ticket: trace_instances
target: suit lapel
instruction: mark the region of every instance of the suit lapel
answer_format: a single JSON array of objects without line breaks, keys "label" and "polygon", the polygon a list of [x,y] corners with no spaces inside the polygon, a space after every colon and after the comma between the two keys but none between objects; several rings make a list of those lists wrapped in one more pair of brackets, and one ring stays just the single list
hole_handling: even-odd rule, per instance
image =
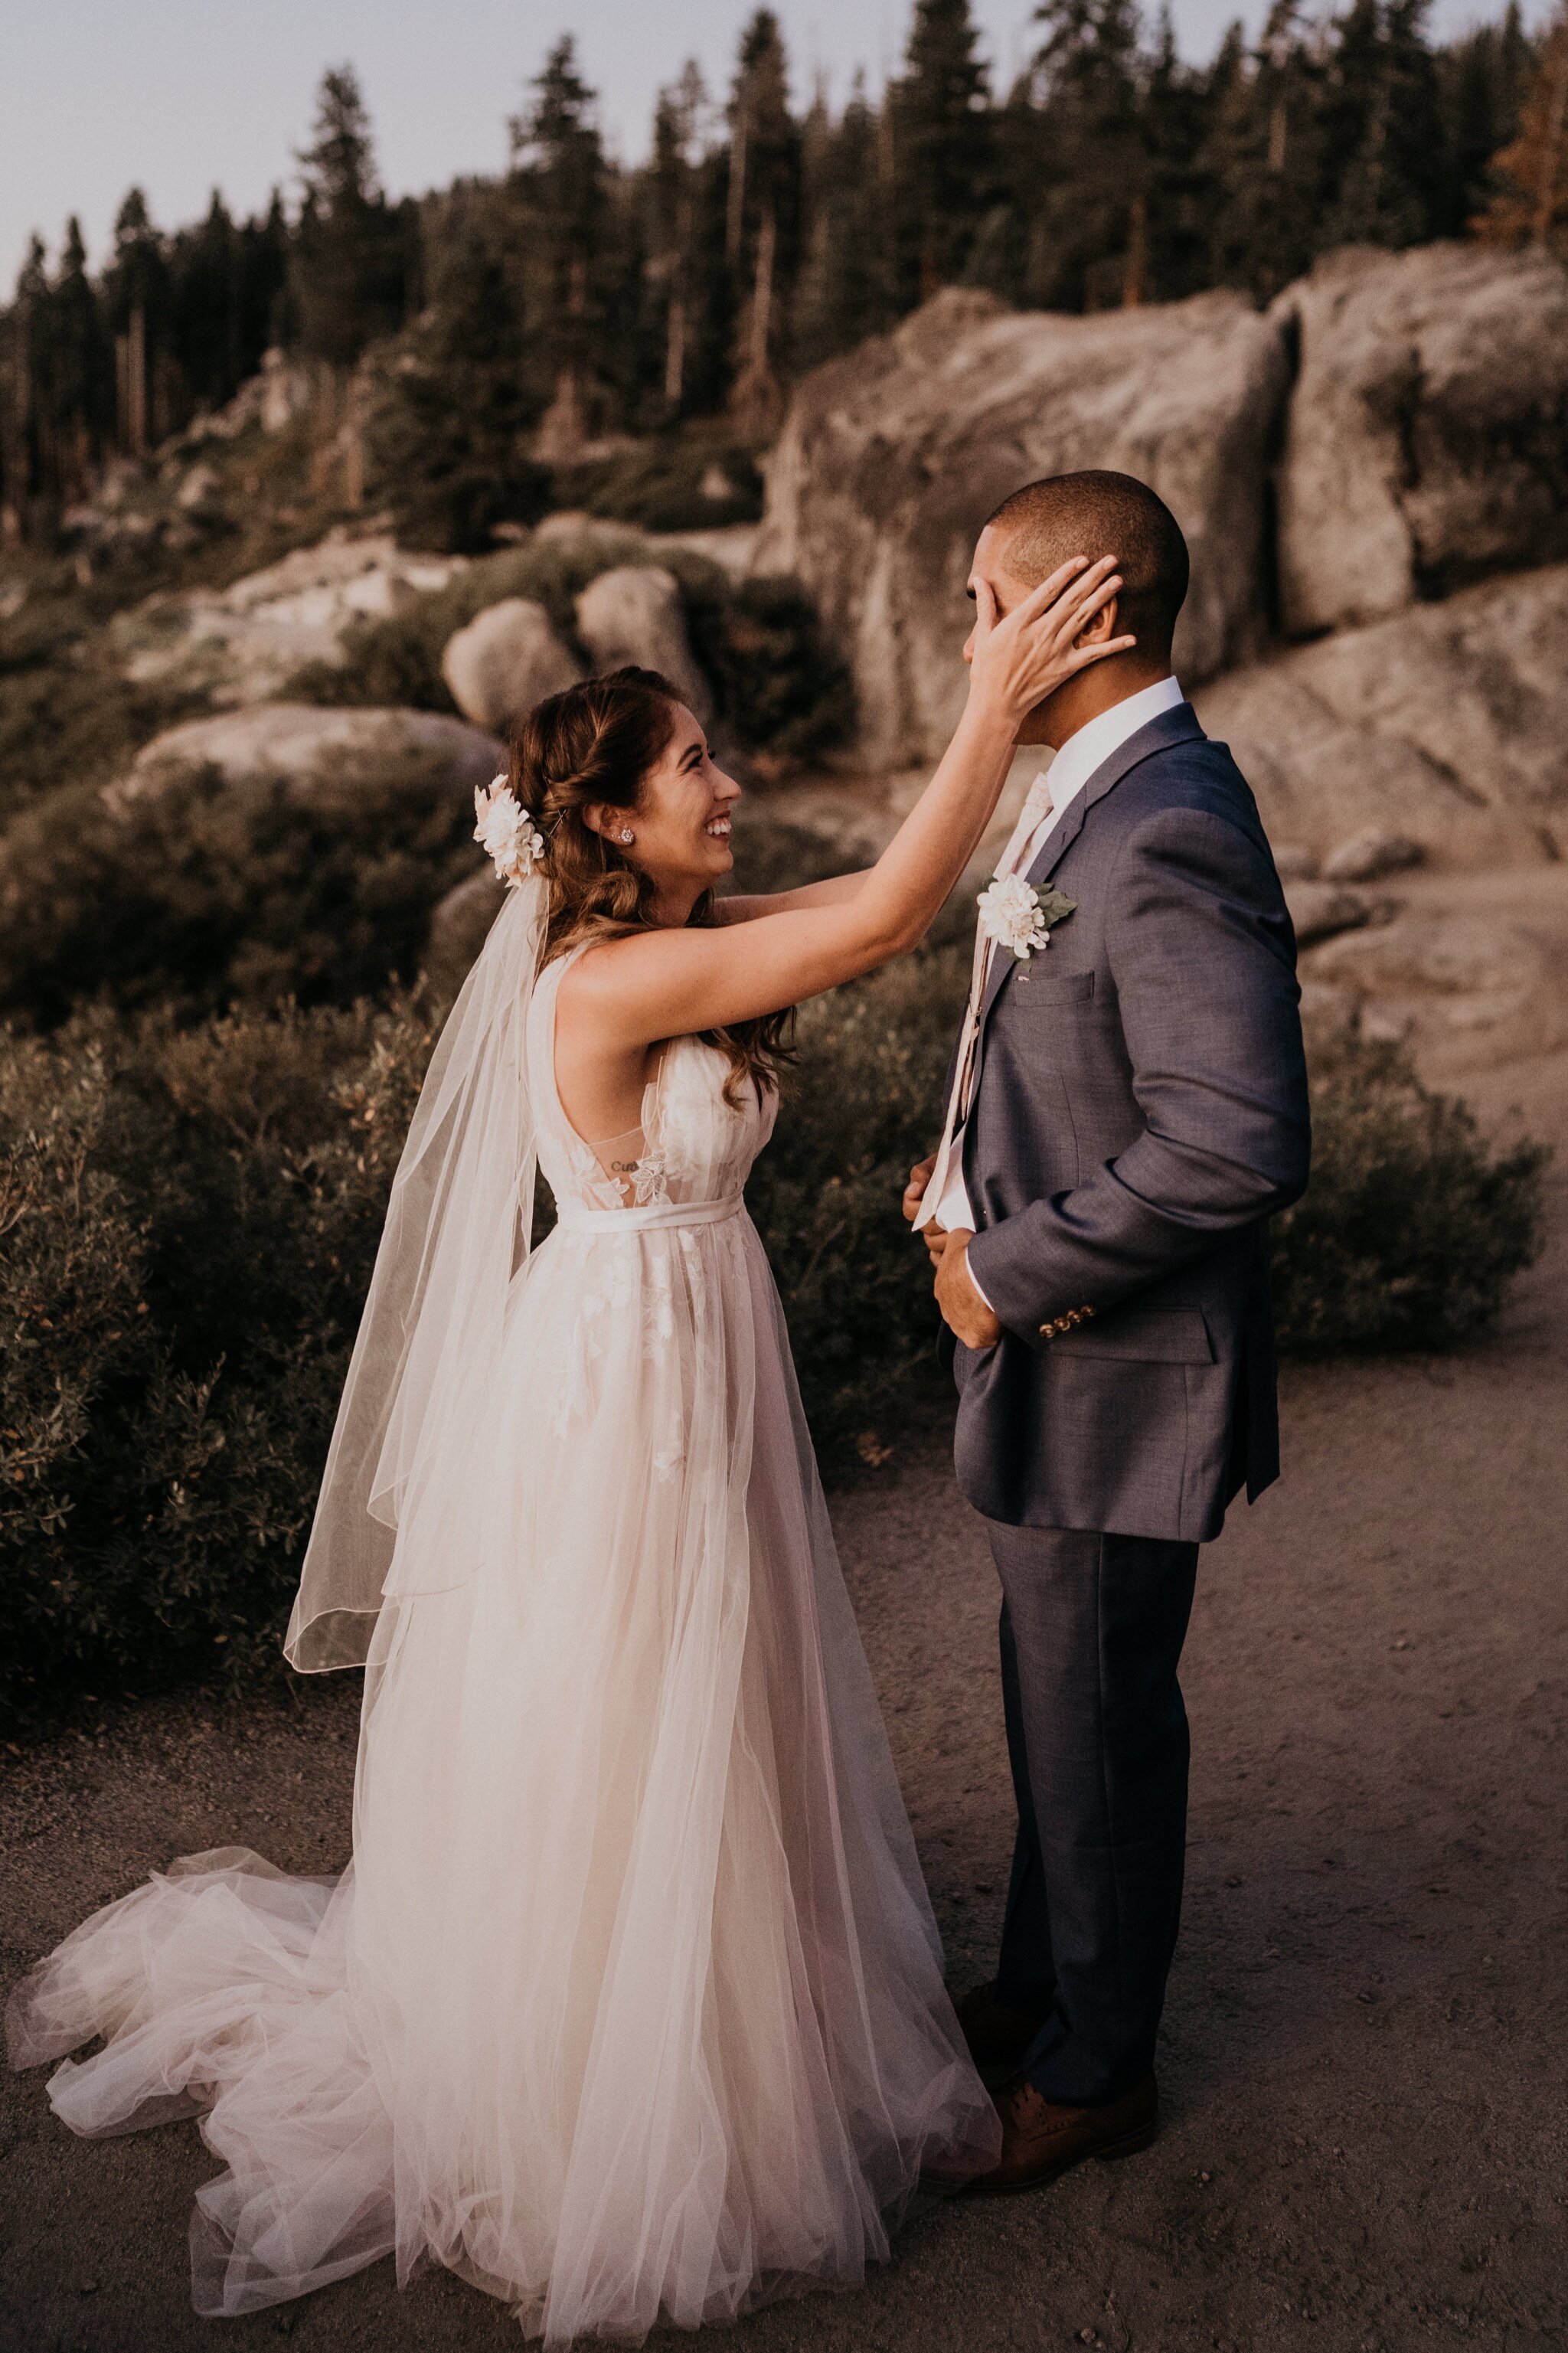
[{"label": "suit lapel", "polygon": [[[1203,739],[1204,732],[1190,703],[1184,702],[1153,718],[1122,744],[1090,776],[1058,825],[1049,833],[1025,877],[1032,887],[1047,881],[1080,834],[1090,807],[1106,796],[1130,770],[1155,753],[1184,741]],[[1017,958],[994,951],[991,957],[978,1021],[982,1035],[992,1007],[1009,974],[1016,968]]]}]

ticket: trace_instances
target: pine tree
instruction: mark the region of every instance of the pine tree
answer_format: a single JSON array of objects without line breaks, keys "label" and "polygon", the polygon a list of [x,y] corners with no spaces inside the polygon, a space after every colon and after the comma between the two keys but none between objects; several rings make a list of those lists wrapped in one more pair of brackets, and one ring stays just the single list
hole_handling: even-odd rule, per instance
[{"label": "pine tree", "polygon": [[969,0],[916,0],[903,79],[889,96],[895,113],[899,227],[900,245],[900,293],[904,301],[923,301],[941,285],[963,280],[981,226],[994,198],[997,155],[985,66],[979,57]]},{"label": "pine tree", "polygon": [[534,102],[510,122],[513,179],[520,203],[528,280],[531,335],[551,385],[550,404],[540,427],[539,455],[552,462],[569,462],[582,450],[601,404],[595,365],[603,352],[609,206],[607,168],[595,116],[595,96],[577,73],[574,40],[567,35],[557,43],[532,85]]},{"label": "pine tree", "polygon": [[1142,217],[1134,216],[1123,301],[1180,299],[1208,283],[1208,219],[1203,152],[1207,119],[1206,77],[1184,65],[1178,56],[1169,6],[1162,6],[1154,48],[1147,62],[1142,96],[1146,185]]},{"label": "pine tree", "polygon": [[291,281],[300,350],[341,371],[352,367],[371,340],[395,331],[405,314],[407,270],[404,227],[378,185],[368,118],[354,70],[347,65],[327,71],[321,83],[312,145],[297,155],[305,194],[292,255]]},{"label": "pine tree", "polygon": [[662,312],[662,406],[667,417],[679,417],[687,403],[695,309],[694,269],[701,136],[710,108],[706,88],[697,60],[689,58],[676,82],[660,91],[656,109],[649,180],[652,217],[649,270]]},{"label": "pine tree", "polygon": [[1438,229],[1446,236],[1460,235],[1494,193],[1491,174],[1492,160],[1519,135],[1523,100],[1535,67],[1535,51],[1523,28],[1517,0],[1511,0],[1500,24],[1479,26],[1437,53],[1436,62],[1442,101],[1446,173]]},{"label": "pine tree", "polygon": [[1330,113],[1337,128],[1338,193],[1323,221],[1322,246],[1362,242],[1401,248],[1431,235],[1443,171],[1436,78],[1424,27],[1432,0],[1356,0],[1342,26],[1333,65]]},{"label": "pine tree", "polygon": [[534,521],[547,501],[548,475],[528,454],[528,435],[540,412],[527,383],[522,357],[527,341],[521,277],[508,250],[510,222],[505,200],[491,190],[463,187],[434,206],[426,225],[428,301],[381,368],[367,428],[367,459],[375,493],[391,506],[400,536],[410,545],[468,553],[488,552],[497,526]]},{"label": "pine tree", "polygon": [[1568,258],[1568,5],[1562,5],[1541,49],[1538,68],[1523,102],[1518,136],[1494,158],[1491,175],[1497,191],[1475,227],[1489,242],[1514,247],[1528,245]]},{"label": "pine tree", "polygon": [[1033,298],[1050,307],[1105,309],[1139,297],[1147,220],[1149,170],[1142,108],[1141,26],[1135,0],[1041,0],[1034,17],[1047,31],[1033,69],[1039,90],[1042,159],[1046,164]]},{"label": "pine tree", "polygon": [[18,276],[11,315],[14,380],[6,503],[26,539],[46,539],[53,534],[58,506],[52,431],[53,318],[49,296],[47,251],[41,237],[34,233]]},{"label": "pine tree", "polygon": [[1324,201],[1323,58],[1321,36],[1304,24],[1298,0],[1274,0],[1256,52],[1246,50],[1239,26],[1232,29],[1208,74],[1205,98],[1206,129],[1202,156],[1208,243],[1205,281],[1241,287],[1266,301],[1311,265]]},{"label": "pine tree", "polygon": [[237,335],[241,379],[256,373],[268,348],[288,344],[295,332],[289,283],[290,235],[279,192],[274,188],[267,215],[247,221],[239,232],[237,268]]},{"label": "pine tree", "polygon": [[245,372],[240,336],[239,237],[219,192],[215,189],[206,216],[197,227],[176,234],[170,251],[169,346],[186,392],[186,404],[217,407],[233,396]]},{"label": "pine tree", "polygon": [[787,58],[778,21],[771,8],[758,8],[742,33],[729,111],[731,134],[725,246],[736,316],[731,408],[743,431],[765,431],[776,421],[782,406],[781,358],[787,347],[790,301],[797,257],[801,141],[788,104]]},{"label": "pine tree", "polygon": [[166,426],[156,360],[162,335],[168,272],[162,240],[153,226],[142,191],[133,186],[122,203],[114,226],[114,255],[106,278],[105,296],[109,324],[114,339],[117,399],[116,438],[120,448],[134,457],[144,454]]},{"label": "pine tree", "polygon": [[879,124],[866,97],[863,75],[857,74],[844,114],[834,125],[822,109],[805,144],[804,209],[808,230],[796,298],[795,359],[803,369],[852,347],[867,335],[882,331],[895,317],[892,204],[880,157]]},{"label": "pine tree", "polygon": [[74,215],[68,222],[59,268],[50,297],[52,361],[49,402],[58,492],[63,501],[89,497],[107,430],[112,427],[112,379],[98,300],[88,276],[86,250],[79,220]]}]

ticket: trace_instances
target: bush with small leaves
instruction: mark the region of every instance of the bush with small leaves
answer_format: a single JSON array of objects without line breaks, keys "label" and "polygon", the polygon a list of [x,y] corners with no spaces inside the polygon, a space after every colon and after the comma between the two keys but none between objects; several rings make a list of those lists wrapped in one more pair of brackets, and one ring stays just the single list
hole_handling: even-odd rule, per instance
[{"label": "bush with small leaves", "polygon": [[[169,1013],[84,1012],[47,1041],[0,1033],[0,1699],[14,1723],[43,1720],[74,1695],[263,1670],[273,1672],[394,1170],[438,1022],[418,998],[382,1005],[244,1012],[181,1028]],[[910,1165],[933,1145],[968,957],[936,948],[802,1008],[799,1065],[785,1074],[781,1118],[748,1195],[784,1297],[806,1411],[826,1470],[882,1460],[923,1404],[942,1398],[928,1265],[898,1206]],[[1274,1225],[1274,1277],[1282,1346],[1297,1352],[1453,1346],[1486,1330],[1540,1244],[1542,1152],[1530,1145],[1494,1155],[1459,1106],[1427,1093],[1389,1050],[1322,1042],[1313,1050],[1316,1158],[1308,1195]],[[742,880],[756,888],[790,843],[763,836]]]},{"label": "bush with small leaves", "polygon": [[1498,1155],[1489,1149],[1465,1105],[1423,1088],[1406,1058],[1393,1047],[1311,1040],[1313,1146],[1310,1182],[1303,1198],[1274,1221],[1271,1231],[1276,1318],[1281,1352],[1309,1356],[1353,1352],[1452,1349],[1495,1324],[1513,1278],[1535,1261],[1542,1246],[1542,1178],[1550,1153],[1527,1141]]},{"label": "bush with small leaves", "polygon": [[13,1724],[43,1721],[79,1691],[139,1691],[274,1664],[395,1165],[432,1038],[411,1004],[222,1020],[183,1035],[164,1021],[87,1015],[49,1042],[0,1037],[0,1704]]},{"label": "bush with small leaves", "polygon": [[93,781],[65,788],[17,818],[0,839],[0,1016],[47,1027],[101,995],[125,1008],[166,1003],[193,1017],[237,1001],[263,1006],[290,995],[304,1002],[344,1002],[418,969],[435,903],[474,868],[472,806],[437,762],[416,753],[391,761],[345,757],[301,787],[278,777],[226,784],[216,770],[189,771],[110,806]]}]

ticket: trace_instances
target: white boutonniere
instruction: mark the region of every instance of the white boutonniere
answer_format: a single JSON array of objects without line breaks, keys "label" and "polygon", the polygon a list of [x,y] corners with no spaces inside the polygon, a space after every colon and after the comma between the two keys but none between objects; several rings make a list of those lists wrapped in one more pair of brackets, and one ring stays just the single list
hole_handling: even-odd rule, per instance
[{"label": "white boutonniere", "polygon": [[1020,961],[1027,962],[1037,951],[1049,947],[1051,931],[1075,911],[1078,902],[1050,886],[1032,886],[1021,874],[995,878],[978,897],[981,931]]},{"label": "white boutonniere", "polygon": [[498,775],[488,787],[475,788],[476,825],[474,838],[492,859],[497,874],[510,887],[515,887],[527,879],[545,851],[544,839],[516,799],[504,775]]}]

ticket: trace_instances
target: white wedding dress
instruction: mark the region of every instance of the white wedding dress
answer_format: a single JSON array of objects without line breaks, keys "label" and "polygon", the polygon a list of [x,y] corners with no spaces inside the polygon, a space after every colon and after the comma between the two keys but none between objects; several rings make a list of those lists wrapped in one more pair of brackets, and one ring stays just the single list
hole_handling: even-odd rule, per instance
[{"label": "white wedding dress", "polygon": [[563,1117],[553,1082],[554,1006],[565,959],[544,968],[526,1017],[527,1082],[560,1221],[507,1294],[500,1374],[421,1503],[421,1525],[455,1565],[447,1589],[387,1592],[368,1658],[351,1862],[340,1880],[292,1878],[238,1848],[187,1858],[85,1923],[21,1987],[9,2021],[16,2064],[58,2057],[100,2034],[104,2048],[53,2074],[48,2097],[77,2132],[111,2134],[195,2111],[225,2171],[200,2191],[191,2232],[196,2309],[234,2315],[296,2295],[394,2252],[400,2280],[428,2257],[503,2299],[546,2344],[730,2317],[768,2297],[861,2280],[925,2173],[959,2179],[994,2161],[998,2129],[943,1990],[940,1947],[805,1431],[776,1289],[740,1192],[773,1121],[748,1086],[741,1109],[725,1101],[726,1059],[694,1038],[675,1041],[646,1098],[631,1205]]}]

